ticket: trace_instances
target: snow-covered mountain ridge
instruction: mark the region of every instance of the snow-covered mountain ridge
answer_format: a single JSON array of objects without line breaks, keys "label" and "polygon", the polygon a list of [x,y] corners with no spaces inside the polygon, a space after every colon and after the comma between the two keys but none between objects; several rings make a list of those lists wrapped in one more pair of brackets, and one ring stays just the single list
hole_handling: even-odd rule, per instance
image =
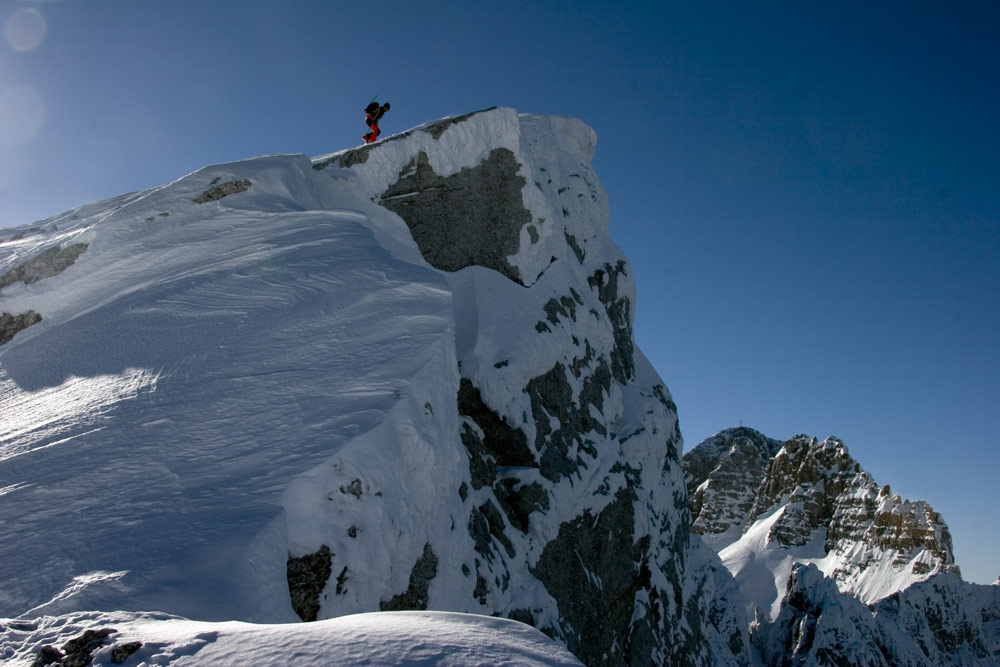
[{"label": "snow-covered mountain ridge", "polygon": [[[205,168],[164,186],[81,207],[0,238],[0,530],[0,617],[0,648],[0,660],[33,660],[45,644],[64,651],[93,641],[96,665],[126,654],[125,664],[206,664],[230,658],[284,664],[286,649],[321,663],[324,632],[343,628],[364,638],[357,662],[441,660],[486,665],[498,650],[525,664],[572,662],[560,644],[587,664],[782,664],[817,647],[849,660],[857,647],[799,641],[782,617],[809,618],[817,607],[867,609],[821,577],[792,571],[771,586],[802,593],[784,597],[774,621],[749,622],[738,585],[718,556],[692,531],[676,405],[632,338],[635,292],[628,261],[609,238],[607,199],[590,164],[597,137],[580,121],[494,109],[432,122],[375,144],[315,158],[271,156]],[[898,608],[867,637],[882,655],[934,655],[905,638],[923,621],[939,656],[996,656],[993,590],[946,599],[943,592],[965,585],[952,575],[936,575],[931,592],[890,596]],[[394,633],[416,641],[412,654],[378,647]],[[709,524],[711,500],[701,497],[695,525]],[[387,620],[379,611],[418,610],[426,614]],[[975,619],[942,635],[939,620]],[[484,653],[469,653],[478,633]],[[740,513],[726,510],[730,528]]]},{"label": "snow-covered mountain ridge", "polygon": [[863,665],[992,665],[1000,662],[1000,587],[963,583],[953,557],[950,534],[942,518],[926,502],[904,500],[876,482],[849,453],[841,440],[797,436],[782,443],[746,427],[724,430],[686,453],[682,460],[694,519],[691,530],[719,552],[722,563],[734,578],[735,594],[753,619],[750,638],[764,665],[849,663]]},{"label": "snow-covered mountain ridge", "polygon": [[[0,546],[0,615],[68,614],[84,610],[154,610],[207,621],[286,622],[381,610],[434,609],[511,617],[543,629],[588,663],[707,662],[718,640],[698,620],[706,605],[685,566],[688,527],[675,408],[668,392],[632,341],[634,290],[627,262],[607,236],[608,204],[591,166],[595,134],[579,121],[496,109],[435,122],[370,146],[317,158],[273,156],[206,168],[165,186],[85,206],[11,235],[1,246],[2,308],[21,326],[0,349],[0,486],[6,521]],[[69,248],[84,249],[69,261],[41,261]]]}]

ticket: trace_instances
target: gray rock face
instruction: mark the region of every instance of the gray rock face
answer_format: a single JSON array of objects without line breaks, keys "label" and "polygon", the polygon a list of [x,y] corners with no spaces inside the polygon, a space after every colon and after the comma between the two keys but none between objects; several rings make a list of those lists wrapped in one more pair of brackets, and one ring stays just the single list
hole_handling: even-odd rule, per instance
[{"label": "gray rock face", "polygon": [[[993,665],[1000,654],[1000,589],[961,582],[954,564],[950,535],[939,514],[923,501],[903,501],[886,486],[880,488],[836,437],[821,441],[801,435],[781,444],[750,429],[729,429],[699,445],[684,457],[686,482],[691,493],[694,528],[722,549],[761,516],[771,521],[767,552],[757,558],[790,552],[823,534],[827,566],[836,565],[826,578],[815,565],[793,564],[779,612],[772,622],[760,617],[750,626],[751,640],[766,666],[814,664],[902,665]],[[865,604],[855,596],[888,584],[878,582],[888,568],[913,585]],[[742,595],[730,592],[726,596],[738,600]]]},{"label": "gray rock face", "polygon": [[508,264],[507,257],[518,252],[520,229],[531,220],[531,215],[524,207],[521,192],[526,180],[518,174],[520,166],[512,152],[505,148],[496,148],[477,166],[446,177],[437,175],[429,164],[427,153],[420,152],[401,173],[399,179],[382,193],[379,203],[399,215],[406,221],[421,252],[431,265],[442,270],[451,271],[475,265],[494,269],[516,282],[521,282],[517,268]]},{"label": "gray rock face", "polygon": [[18,282],[31,284],[40,280],[57,275],[73,264],[83,252],[87,249],[88,245],[83,243],[76,243],[64,247],[54,246],[42,252],[33,258],[0,275],[0,289]]},{"label": "gray rock face", "polygon": [[251,187],[252,183],[247,179],[236,180],[220,184],[216,184],[217,178],[209,188],[193,200],[196,203],[207,203],[213,201],[217,201],[227,196],[247,191]]},{"label": "gray rock face", "polygon": [[42,320],[42,316],[32,310],[26,312],[14,315],[6,312],[0,313],[0,345],[7,343],[19,332],[36,323]]},{"label": "gray rock face", "polygon": [[[603,664],[642,664],[656,652],[656,629],[653,623],[664,613],[654,589],[650,601],[651,615],[632,625],[634,606],[632,602],[640,589],[651,591],[650,574],[645,556],[649,548],[649,536],[633,544],[632,533],[634,492],[623,488],[612,503],[595,516],[588,513],[562,525],[556,539],[546,545],[533,571],[557,601],[565,622],[565,629],[587,629],[583,632],[567,632],[567,645],[571,652],[589,662],[600,656]],[[600,587],[592,586],[595,576],[601,583]]]},{"label": "gray rock face", "polygon": [[439,560],[428,542],[424,547],[423,552],[414,565],[407,590],[386,602],[382,602],[380,606],[381,611],[401,611],[426,610],[428,601],[428,589],[429,583],[437,574]]},{"label": "gray rock face", "polygon": [[954,573],[941,573],[920,582],[873,605],[875,623],[882,638],[881,645],[893,664],[960,665],[1000,665],[1000,585],[987,586],[964,582]]},{"label": "gray rock face", "polygon": [[794,665],[860,665],[870,667],[887,667],[891,664],[908,664],[888,661],[882,650],[882,641],[871,614],[857,599],[840,594],[832,580],[825,579],[814,565],[797,567],[791,574],[780,614],[774,622],[755,626],[752,633],[752,640],[760,652],[764,663],[770,667],[790,667]]},{"label": "gray rock face", "polygon": [[[880,487],[848,452],[844,443],[834,437],[821,442],[806,436],[796,436],[781,445],[750,429],[730,429],[703,443],[683,457],[695,523],[693,529],[718,549],[732,542],[756,519],[782,506],[782,514],[771,526],[769,540],[782,547],[804,546],[817,531],[825,531],[824,551],[843,553],[863,551],[893,554],[894,565],[905,566],[911,558],[923,552],[910,566],[916,575],[926,575],[933,571],[955,571],[950,532],[938,513],[923,501],[904,501],[891,493],[889,486]],[[881,556],[848,557],[834,575],[841,583],[857,578]]]},{"label": "gray rock face", "polygon": [[[791,546],[804,544],[817,529],[826,528],[825,551],[830,552],[835,550],[848,551],[852,545],[897,552],[902,563],[906,556],[923,550],[932,556],[932,560],[914,562],[915,574],[925,574],[934,570],[958,571],[954,561],[950,532],[938,513],[923,501],[908,502],[892,495],[889,486],[879,487],[871,476],[850,455],[842,442],[833,438],[820,442],[801,435],[787,442],[770,462],[750,516],[750,521],[779,504],[788,503],[788,508],[772,529],[772,536],[780,545]],[[865,567],[865,563],[852,563],[836,574],[840,578],[852,577]]]},{"label": "gray rock face", "polygon": [[287,578],[292,607],[303,621],[315,621],[321,606],[320,596],[330,577],[332,570],[332,554],[330,548],[324,544],[317,552],[300,557],[289,556],[287,563]]}]

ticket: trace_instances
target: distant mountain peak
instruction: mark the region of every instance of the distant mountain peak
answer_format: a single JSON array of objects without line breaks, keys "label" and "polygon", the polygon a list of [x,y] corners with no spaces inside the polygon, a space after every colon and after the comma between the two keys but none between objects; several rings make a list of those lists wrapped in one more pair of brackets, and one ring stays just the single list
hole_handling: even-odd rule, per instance
[{"label": "distant mountain peak", "polygon": [[851,455],[843,441],[832,436],[822,440],[800,434],[777,446],[760,434],[731,429],[707,440],[686,454],[683,460],[692,501],[693,531],[701,532],[706,542],[717,549],[738,580],[746,578],[747,554],[755,553],[753,562],[770,562],[775,584],[764,588],[772,593],[755,596],[758,604],[774,607],[792,562],[817,562],[843,591],[856,595],[864,602],[875,601],[937,572],[956,571],[950,532],[941,517],[927,502],[902,500],[886,486],[880,487]]}]

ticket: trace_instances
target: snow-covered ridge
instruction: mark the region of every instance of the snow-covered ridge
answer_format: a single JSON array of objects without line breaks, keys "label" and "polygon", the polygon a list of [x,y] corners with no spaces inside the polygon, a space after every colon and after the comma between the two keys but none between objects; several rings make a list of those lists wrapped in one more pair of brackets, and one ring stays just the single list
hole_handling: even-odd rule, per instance
[{"label": "snow-covered ridge", "polygon": [[316,158],[273,156],[207,167],[164,186],[89,205],[17,231],[0,244],[0,275],[25,276],[26,261],[85,244],[73,263],[37,281],[12,280],[0,291],[0,311],[41,315],[0,348],[0,414],[48,414],[48,418],[5,420],[0,443],[0,486],[7,522],[0,545],[0,615],[69,615],[88,610],[155,610],[205,621],[289,622],[383,610],[436,609],[513,618],[541,628],[587,662],[709,661],[720,639],[697,619],[706,606],[698,581],[713,574],[684,565],[688,539],[675,407],[669,393],[632,341],[634,290],[627,261],[607,235],[608,203],[590,164],[596,139],[580,121],[494,109],[431,123],[370,146]]}]

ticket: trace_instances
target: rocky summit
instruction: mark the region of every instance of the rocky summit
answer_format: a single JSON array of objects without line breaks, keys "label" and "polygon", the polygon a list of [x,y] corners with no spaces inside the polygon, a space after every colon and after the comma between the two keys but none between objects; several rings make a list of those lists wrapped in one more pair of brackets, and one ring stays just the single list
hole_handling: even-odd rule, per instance
[{"label": "rocky summit", "polygon": [[[694,518],[693,529],[716,549],[741,585],[749,602],[748,611],[754,614],[754,604],[776,612],[784,584],[794,562],[815,563],[845,591],[867,603],[881,599],[937,572],[956,572],[949,529],[927,502],[903,500],[886,486],[879,486],[852,456],[842,441],[832,437],[822,441],[799,435],[781,444],[747,428],[724,431],[685,454],[684,462]],[[761,562],[769,563],[765,571],[755,566]]]},{"label": "rocky summit", "polygon": [[724,546],[736,540],[748,525],[752,510],[757,500],[757,492],[767,470],[768,463],[781,447],[781,443],[751,429],[741,427],[723,431],[685,454],[683,460],[685,478],[693,520],[692,531],[701,535],[707,544]]},{"label": "rocky summit", "polygon": [[765,665],[809,664],[916,665],[963,664],[993,664],[1000,653],[1000,639],[995,633],[1000,587],[962,583],[952,552],[950,533],[941,516],[924,501],[903,500],[886,485],[880,487],[836,437],[821,441],[801,435],[782,443],[744,427],[725,430],[684,454],[683,461],[693,517],[692,530],[716,550],[739,592],[730,597],[741,600],[751,624],[750,639]]},{"label": "rocky summit", "polygon": [[[678,413],[670,392],[634,342],[635,288],[628,260],[608,236],[608,200],[591,165],[597,136],[580,121],[497,108],[430,122],[383,141],[314,158],[284,154],[210,166],[159,187],[91,204],[0,236],[0,617],[0,658],[61,661],[82,637],[94,659],[196,664],[253,655],[323,655],[325,628],[344,633],[335,660],[367,665],[406,649],[356,653],[352,636],[379,637],[378,646],[442,635],[456,640],[438,650],[421,639],[419,649],[442,659],[520,646],[525,664],[575,664],[601,665],[836,664],[881,655],[892,664],[986,664],[998,655],[995,587],[971,587],[957,578],[943,521],[926,504],[905,502],[872,482],[839,441],[799,438],[780,444],[746,428],[726,432],[688,453],[684,471]],[[851,623],[862,648],[838,641]]]}]

